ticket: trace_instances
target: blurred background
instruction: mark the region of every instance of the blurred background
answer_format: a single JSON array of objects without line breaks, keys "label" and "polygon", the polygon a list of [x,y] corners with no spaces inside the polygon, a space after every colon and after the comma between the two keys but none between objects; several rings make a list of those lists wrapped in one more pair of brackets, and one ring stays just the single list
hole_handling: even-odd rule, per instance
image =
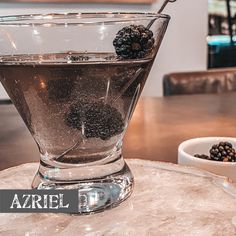
[{"label": "blurred background", "polygon": [[[168,30],[157,57],[144,90],[143,96],[163,96],[162,79],[164,75],[172,72],[195,71],[205,70],[210,68],[229,67],[235,66],[236,62],[236,48],[234,44],[234,37],[236,30],[236,1],[232,0],[178,0],[173,4],[169,4],[164,11],[172,17]],[[39,0],[35,1],[23,0],[14,0],[0,1],[0,15],[24,14],[41,13],[66,12],[90,12],[113,11],[156,12],[160,7],[163,2],[163,0],[99,0],[87,0],[72,2],[64,0],[53,1]],[[8,98],[2,86],[0,86],[0,99]]]}]

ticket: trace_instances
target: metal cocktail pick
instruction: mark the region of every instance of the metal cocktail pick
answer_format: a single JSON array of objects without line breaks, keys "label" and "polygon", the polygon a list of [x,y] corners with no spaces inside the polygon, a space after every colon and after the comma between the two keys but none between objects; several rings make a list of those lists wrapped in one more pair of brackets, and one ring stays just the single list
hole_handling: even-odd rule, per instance
[{"label": "metal cocktail pick", "polygon": [[177,0],[165,0],[163,4],[160,9],[159,8],[158,14],[161,14],[164,9],[169,2],[174,2]]},{"label": "metal cocktail pick", "polygon": [[[170,2],[172,3],[176,1],[177,0],[165,0],[162,5],[158,12],[156,13],[161,14],[164,9],[165,9],[166,5]],[[157,19],[155,19],[151,21],[150,22],[147,26],[148,29],[150,29],[150,28],[155,21]]]}]

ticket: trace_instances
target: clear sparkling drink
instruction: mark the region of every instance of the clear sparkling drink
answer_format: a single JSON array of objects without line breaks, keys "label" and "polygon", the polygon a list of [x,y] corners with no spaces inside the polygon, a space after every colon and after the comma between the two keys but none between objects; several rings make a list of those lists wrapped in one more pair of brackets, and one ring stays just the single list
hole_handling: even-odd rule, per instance
[{"label": "clear sparkling drink", "polygon": [[[91,173],[95,172],[97,177],[101,177],[118,170],[123,164],[119,162],[121,154],[121,141],[138,98],[141,92],[152,64],[153,60],[149,59],[126,62],[119,60],[112,54],[54,54],[41,56],[36,55],[32,56],[21,55],[13,58],[3,58],[4,63],[0,65],[0,76],[2,83],[15,105],[39,147],[41,160],[46,168],[41,173],[49,178],[64,178],[65,176],[57,177],[57,171],[54,167],[51,171],[50,166],[57,166],[63,169],[71,169],[71,178],[89,178]],[[84,165],[90,163],[88,171],[73,171],[73,164]],[[109,158],[110,169],[104,167],[96,168],[106,163]]]}]

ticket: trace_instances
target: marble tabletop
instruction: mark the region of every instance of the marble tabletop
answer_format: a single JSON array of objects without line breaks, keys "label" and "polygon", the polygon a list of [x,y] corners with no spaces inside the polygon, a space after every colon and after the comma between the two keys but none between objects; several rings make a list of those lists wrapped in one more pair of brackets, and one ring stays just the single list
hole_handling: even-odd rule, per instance
[{"label": "marble tabletop", "polygon": [[[86,235],[90,236],[109,235],[136,235],[161,235],[188,236],[195,235],[200,236],[219,235],[223,236],[236,235],[236,189],[226,178],[218,177],[202,171],[193,168],[180,166],[173,164],[140,160],[128,160],[127,162],[133,172],[135,179],[135,187],[132,196],[118,207],[104,212],[91,215],[78,216],[78,215],[43,213],[38,214],[24,213],[0,213],[0,235],[12,235],[16,236],[21,235],[41,235],[45,236],[50,235]],[[38,167],[38,163],[27,163],[19,166],[4,170],[0,172],[0,189],[24,189],[29,188],[33,177]]]}]

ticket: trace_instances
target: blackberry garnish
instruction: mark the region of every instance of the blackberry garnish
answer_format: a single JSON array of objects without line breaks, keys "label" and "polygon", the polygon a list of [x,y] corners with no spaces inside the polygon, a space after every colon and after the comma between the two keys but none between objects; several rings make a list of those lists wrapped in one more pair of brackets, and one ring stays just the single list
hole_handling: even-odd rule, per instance
[{"label": "blackberry garnish", "polygon": [[219,161],[227,161],[231,162],[236,160],[236,155],[235,150],[232,145],[231,143],[227,142],[221,142],[218,144],[213,145],[211,149],[210,150],[210,156],[212,160]]},{"label": "blackberry garnish", "polygon": [[102,102],[87,102],[79,101],[70,107],[68,114],[66,114],[65,121],[67,125],[73,128],[80,130],[86,138],[101,138],[102,140],[106,140],[116,135],[121,133],[124,129],[124,123],[122,119],[121,113],[115,108],[109,105]]},{"label": "blackberry garnish", "polygon": [[127,26],[123,28],[117,33],[115,38],[113,42],[117,55],[121,58],[128,59],[133,59],[142,58],[149,54],[151,51],[154,45],[155,40],[154,40],[152,31],[142,25],[130,25],[132,26]]},{"label": "blackberry garnish", "polygon": [[48,80],[47,83],[47,87],[48,95],[49,99],[57,101],[60,101],[69,98],[73,89],[74,85],[72,84],[74,83],[72,79],[59,79],[55,80]]}]

